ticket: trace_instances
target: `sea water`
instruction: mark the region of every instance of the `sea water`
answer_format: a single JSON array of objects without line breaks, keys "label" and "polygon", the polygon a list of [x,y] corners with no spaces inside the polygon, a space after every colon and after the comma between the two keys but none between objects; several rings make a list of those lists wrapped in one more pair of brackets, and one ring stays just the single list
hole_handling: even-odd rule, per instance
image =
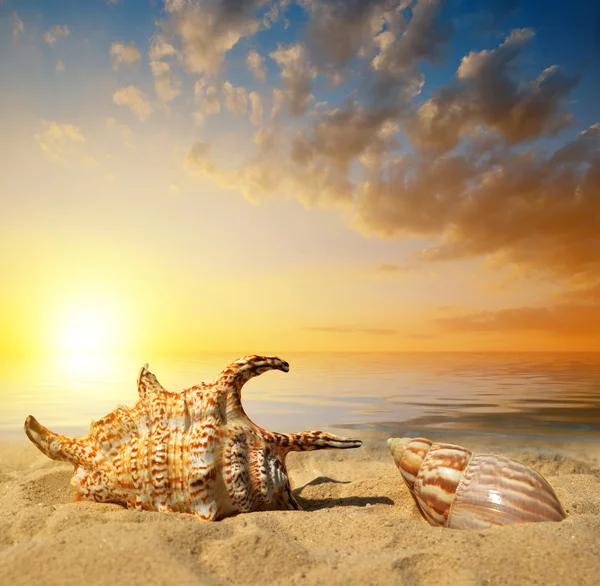
[{"label": "sea water", "polygon": [[[296,432],[305,429],[323,429],[349,435],[353,429],[383,431],[390,434],[427,435],[427,431],[453,430],[461,433],[510,437],[561,438],[572,440],[600,439],[600,353],[280,353],[290,364],[290,373],[268,372],[249,381],[243,389],[243,403],[249,417],[260,426],[276,431]],[[84,435],[91,420],[97,420],[119,405],[133,406],[137,400],[136,379],[142,361],[137,357],[85,355],[63,355],[50,358],[0,360],[0,434],[19,435],[26,416],[31,414],[52,430],[72,435]],[[215,377],[227,364],[240,357],[233,353],[208,353],[199,355],[151,357],[150,367],[166,390],[176,391]]]}]

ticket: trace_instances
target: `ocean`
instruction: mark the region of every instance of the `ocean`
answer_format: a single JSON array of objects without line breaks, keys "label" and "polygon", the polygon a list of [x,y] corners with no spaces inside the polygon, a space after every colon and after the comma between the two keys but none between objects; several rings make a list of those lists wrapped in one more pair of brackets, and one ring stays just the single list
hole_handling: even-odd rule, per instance
[{"label": "ocean", "polygon": [[[244,387],[242,398],[248,416],[260,426],[276,431],[294,432],[306,429],[321,429],[352,436],[352,430],[370,430],[396,435],[442,435],[446,432],[471,435],[558,440],[600,440],[600,353],[281,353],[280,357],[290,362],[290,372],[271,371],[251,380]],[[0,433],[13,436],[22,433],[23,422],[30,413],[51,430],[71,435],[84,435],[91,420],[97,420],[119,405],[133,406],[137,400],[136,379],[143,361],[130,357],[65,355],[46,359],[1,359],[0,364]],[[235,354],[210,353],[191,356],[156,356],[151,359],[150,369],[167,390],[176,391],[214,377],[228,364],[239,357]]]}]

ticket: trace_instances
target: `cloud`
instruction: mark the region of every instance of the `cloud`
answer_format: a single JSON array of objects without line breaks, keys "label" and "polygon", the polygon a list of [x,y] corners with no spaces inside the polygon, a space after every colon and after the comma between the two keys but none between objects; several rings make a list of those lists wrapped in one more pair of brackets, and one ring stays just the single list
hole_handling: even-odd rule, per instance
[{"label": "cloud", "polygon": [[279,46],[277,50],[269,55],[281,67],[281,77],[283,84],[283,92],[290,114],[297,117],[304,115],[314,98],[311,92],[311,84],[317,73],[316,69],[309,63],[307,51],[303,45],[297,43],[287,47]]},{"label": "cloud", "polygon": [[557,66],[548,67],[534,79],[524,82],[513,75],[516,63],[533,34],[529,29],[518,29],[513,31],[497,49],[469,53],[462,60],[452,84],[437,91],[432,98],[419,107],[407,122],[406,129],[412,144],[420,150],[442,151],[454,148],[464,135],[478,125],[483,125],[502,136],[510,145],[545,136],[552,136],[571,122],[571,116],[565,109],[565,99],[578,82],[576,78],[563,74]]},{"label": "cloud", "polygon": [[283,18],[285,31],[289,26],[289,22],[287,18],[285,18],[285,11],[292,0],[275,0],[264,14],[262,18],[262,27],[266,29],[270,28],[279,18],[281,15]]},{"label": "cloud", "polygon": [[68,123],[63,123],[47,120],[42,120],[43,131],[33,136],[43,152],[52,159],[59,160],[66,154],[70,146],[74,144],[82,144],[86,141],[79,127]]},{"label": "cloud", "polygon": [[265,60],[257,51],[252,50],[247,54],[246,64],[247,66],[253,74],[254,78],[260,81],[265,81],[266,77],[266,70],[264,66]]},{"label": "cloud", "polygon": [[285,96],[283,91],[278,88],[274,87],[272,90],[272,106],[270,118],[273,120],[278,116],[285,101]]},{"label": "cloud", "polygon": [[[464,54],[451,83],[437,91],[417,109],[409,105],[422,86],[421,60],[439,60],[453,31],[439,21],[441,2],[434,0],[409,1],[302,0],[308,14],[308,36],[269,53],[281,72],[282,85],[261,96],[230,85],[214,86],[215,105],[221,107],[216,90],[219,86],[224,109],[238,113],[246,111],[250,102],[252,122],[259,125],[258,102],[268,117],[244,150],[251,154],[238,167],[222,169],[210,157],[210,148],[192,146],[186,159],[188,169],[207,174],[220,185],[235,188],[252,202],[268,196],[295,197],[309,208],[335,208],[349,225],[366,236],[393,239],[413,236],[431,239],[428,247],[412,258],[413,265],[484,257],[490,265],[512,270],[521,277],[551,278],[571,287],[591,286],[599,280],[600,264],[600,124],[590,127],[559,148],[526,143],[541,137],[553,136],[571,120],[565,103],[576,82],[553,65],[536,74],[525,76],[519,64],[533,38],[529,29],[516,29],[494,48]],[[315,78],[326,69],[326,61],[338,71],[352,63],[361,81],[338,103],[314,105]],[[208,83],[203,81],[200,103],[208,99]],[[313,49],[307,39],[318,39],[320,49]],[[294,120],[281,113],[284,104]],[[410,142],[402,145],[402,129]],[[377,93],[386,86],[394,91]]]},{"label": "cloud", "polygon": [[527,307],[511,308],[494,311],[483,311],[467,313],[461,315],[436,319],[435,323],[444,333],[470,333],[481,332],[488,333],[533,331],[544,332],[566,336],[600,336],[600,304],[560,304],[552,307]]},{"label": "cloud", "polygon": [[376,273],[393,277],[403,276],[407,274],[414,267],[406,263],[401,265],[397,264],[389,264],[383,263],[374,268]]},{"label": "cloud", "polygon": [[214,85],[207,85],[204,80],[197,80],[194,86],[195,100],[199,107],[194,114],[196,123],[201,123],[207,115],[217,114],[221,112],[221,108],[218,88]]},{"label": "cloud", "polygon": [[161,35],[154,35],[151,39],[149,53],[149,57],[150,61],[156,61],[171,57],[176,57],[178,53],[176,49]]},{"label": "cloud", "polygon": [[187,68],[193,72],[213,75],[219,72],[227,54],[242,38],[253,36],[261,27],[261,20],[257,12],[269,0],[217,0],[208,4],[195,0],[166,0],[165,7],[168,17],[162,24],[165,34],[179,39]]},{"label": "cloud", "polygon": [[384,114],[374,114],[354,102],[349,101],[343,107],[322,110],[314,116],[312,126],[307,129],[285,129],[273,126],[261,130],[254,140],[260,151],[248,164],[226,179],[227,184],[239,186],[246,197],[254,201],[259,197],[284,191],[295,195],[308,206],[337,204],[346,205],[352,201],[353,186],[348,177],[352,161],[358,158],[366,168],[372,169],[385,160],[387,151],[397,146],[393,137],[397,129]]},{"label": "cloud", "polygon": [[367,52],[369,46],[386,21],[386,15],[389,20],[395,8],[401,6],[405,2],[385,0],[304,0],[303,4],[307,10],[310,17],[307,32],[307,45],[314,60],[323,63],[331,64],[334,68],[343,68],[355,57],[361,52]]},{"label": "cloud", "polygon": [[[372,68],[390,78],[399,77],[412,70],[419,60],[437,61],[441,59],[443,48],[451,38],[453,31],[450,23],[439,21],[439,11],[442,0],[419,0],[415,3],[411,3],[411,13],[410,20],[406,21],[401,10],[392,13],[392,18],[388,17],[388,27],[380,32],[375,39],[379,50],[371,62]],[[399,8],[405,3],[397,3]]]},{"label": "cloud", "polygon": [[307,206],[338,207],[353,227],[368,236],[395,238],[409,235],[434,238],[435,244],[420,253],[414,261],[427,262],[486,257],[498,267],[519,267],[520,274],[559,278],[569,282],[592,283],[597,282],[600,268],[600,124],[583,131],[573,140],[554,152],[533,148],[523,150],[480,151],[475,143],[461,154],[444,153],[433,157],[408,154],[380,159],[379,167],[367,169],[364,180],[350,180],[350,163],[370,148],[377,151],[386,140],[376,128],[386,128],[382,120],[369,124],[359,105],[339,111],[328,111],[315,125],[312,134],[299,131],[295,134],[272,128],[261,133],[256,156],[232,176],[227,176],[227,183],[238,187],[252,201],[265,195],[292,194]]},{"label": "cloud", "polygon": [[263,108],[261,96],[256,92],[252,92],[249,94],[249,98],[251,106],[251,114],[250,119],[252,123],[257,126],[261,126],[263,118]]},{"label": "cloud", "polygon": [[500,266],[512,264],[522,267],[524,271],[550,273],[574,280],[596,280],[600,272],[600,168],[600,125],[596,125],[581,133],[574,139],[550,155],[534,148],[524,152],[509,152],[490,160],[480,160],[469,170],[469,180],[460,196],[453,198],[454,211],[442,213],[443,222],[442,237],[439,244],[424,253],[423,258],[437,260],[452,259],[488,255]]},{"label": "cloud", "polygon": [[373,114],[354,102],[347,102],[344,107],[321,110],[314,116],[312,126],[307,129],[284,128],[274,125],[262,129],[253,139],[259,150],[247,164],[232,173],[213,173],[213,178],[219,176],[221,183],[240,188],[245,196],[253,201],[263,196],[286,192],[293,194],[307,206],[347,205],[353,200],[353,184],[348,178],[351,164],[355,157],[361,158],[365,167],[371,169],[386,159],[385,151],[396,146],[393,136],[397,129],[384,114]]},{"label": "cloud", "polygon": [[16,12],[12,12],[12,30],[11,28],[12,38],[13,42],[17,42],[20,35],[24,34],[25,30],[23,22],[19,17]]},{"label": "cloud", "polygon": [[56,45],[58,38],[67,38],[70,34],[70,28],[66,25],[57,25],[48,30],[43,36],[43,40],[50,46],[53,47]]},{"label": "cloud", "polygon": [[117,89],[113,95],[113,102],[118,105],[128,106],[132,111],[141,121],[145,121],[152,112],[152,107],[145,94],[145,93],[135,86],[131,85]]},{"label": "cloud", "polygon": [[565,302],[592,302],[600,304],[600,281],[593,284],[586,283],[569,289],[557,296]]},{"label": "cloud", "polygon": [[112,62],[113,68],[116,72],[118,70],[121,64],[133,65],[139,62],[141,58],[141,53],[135,46],[135,44],[126,45],[122,43],[113,43],[111,46],[109,51]]},{"label": "cloud", "polygon": [[173,78],[170,65],[162,61],[151,62],[151,71],[154,77],[154,85],[155,93],[162,102],[167,102],[171,101],[181,93],[181,83],[177,80]]},{"label": "cloud", "polygon": [[156,35],[152,37],[149,53],[149,62],[151,71],[154,78],[154,86],[155,92],[159,99],[165,103],[171,101],[181,93],[181,82],[173,77],[170,63],[166,62],[165,59],[177,56],[177,52],[173,46],[169,43],[160,35]]},{"label": "cloud", "polygon": [[229,82],[227,81],[223,83],[222,88],[223,101],[226,108],[229,112],[237,116],[244,115],[247,111],[248,98],[246,88],[239,86],[234,86]]},{"label": "cloud", "polygon": [[370,86],[375,98],[381,101],[385,96],[391,104],[397,99],[396,93],[404,94],[404,87],[420,87],[424,81],[417,68],[419,60],[440,61],[443,56],[444,49],[452,35],[452,25],[440,21],[439,12],[442,0],[303,0],[302,3],[309,15],[305,44],[311,61],[320,73],[327,74],[334,84],[338,84],[348,75],[353,74],[351,68],[358,67],[363,85]]},{"label": "cloud", "polygon": [[192,173],[200,173],[208,177],[213,177],[216,173],[216,169],[211,158],[210,145],[207,143],[198,141],[189,149],[184,162],[185,167]]},{"label": "cloud", "polygon": [[59,59],[59,61],[58,59],[55,66],[55,70],[57,73],[61,73],[65,71],[66,69],[65,65],[63,61]]},{"label": "cloud", "polygon": [[508,150],[490,154],[473,149],[471,154],[443,154],[433,158],[403,157],[393,163],[385,176],[359,184],[355,198],[354,225],[367,234],[391,237],[408,234],[436,237],[439,242],[419,255],[422,261],[439,261],[486,256],[497,266],[519,266],[523,274],[553,275],[570,280],[595,280],[600,272],[600,148],[600,124],[583,132],[573,141],[552,153],[533,148],[521,152]]},{"label": "cloud", "polygon": [[375,164],[384,153],[388,153],[399,145],[393,138],[399,128],[393,124],[393,116],[385,112],[373,112],[353,101],[347,100],[343,106],[324,110],[314,116],[310,134],[302,134],[294,141],[299,153],[300,149],[305,157],[321,157],[325,163],[346,171],[353,160],[360,159],[368,166]]},{"label": "cloud", "polygon": [[397,334],[396,330],[388,328],[370,328],[340,325],[337,326],[313,326],[305,327],[304,330],[324,333],[341,334],[360,334],[380,336],[385,336]]}]

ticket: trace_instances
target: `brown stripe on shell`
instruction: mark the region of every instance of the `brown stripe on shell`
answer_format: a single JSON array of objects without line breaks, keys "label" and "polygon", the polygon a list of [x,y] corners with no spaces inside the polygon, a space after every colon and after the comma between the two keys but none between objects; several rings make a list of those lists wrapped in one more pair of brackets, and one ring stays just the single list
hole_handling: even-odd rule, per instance
[{"label": "brown stripe on shell", "polygon": [[506,457],[490,455],[479,455],[473,457],[457,493],[450,513],[448,526],[454,528],[484,528],[494,525],[503,525],[515,523],[547,521],[562,521],[566,516],[554,492],[543,476],[525,465]]},{"label": "brown stripe on shell", "polygon": [[[480,456],[475,465],[479,465],[479,461],[482,462],[480,475],[482,482],[486,480],[491,483],[493,478],[499,475],[502,477],[502,487],[506,489],[505,496],[510,499],[516,509],[521,509],[524,514],[529,514],[533,510],[546,510],[549,515],[555,509],[558,500],[553,490],[544,478],[537,472],[519,462],[509,458],[500,456]],[[532,499],[536,502],[534,506],[528,501]]]},{"label": "brown stripe on shell", "polygon": [[407,449],[409,449],[414,453],[418,455],[422,459],[424,459],[431,447],[433,443],[432,441],[424,438],[415,438],[407,445]]},{"label": "brown stripe on shell", "polygon": [[448,444],[433,444],[423,462],[414,486],[414,493],[423,513],[432,525],[439,526],[446,526],[448,517],[454,498],[456,489],[461,481],[463,471],[467,468],[472,456],[471,451],[456,445]]},{"label": "brown stripe on shell", "polygon": [[414,484],[422,463],[431,447],[432,441],[422,438],[415,438],[406,445],[400,461],[396,463],[411,493],[414,492]]}]

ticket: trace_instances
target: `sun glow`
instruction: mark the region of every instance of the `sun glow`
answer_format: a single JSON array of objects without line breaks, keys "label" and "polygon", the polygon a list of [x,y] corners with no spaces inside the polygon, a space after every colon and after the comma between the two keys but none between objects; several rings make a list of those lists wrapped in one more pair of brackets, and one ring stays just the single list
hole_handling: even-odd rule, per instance
[{"label": "sun glow", "polygon": [[110,342],[110,324],[106,323],[101,315],[89,313],[84,311],[72,316],[61,334],[60,339],[61,343],[67,350],[87,352],[102,350],[106,349]]},{"label": "sun glow", "polygon": [[123,312],[113,303],[96,301],[83,301],[65,308],[61,313],[54,329],[54,345],[58,350],[72,354],[85,355],[110,352],[120,349],[124,342]]}]

